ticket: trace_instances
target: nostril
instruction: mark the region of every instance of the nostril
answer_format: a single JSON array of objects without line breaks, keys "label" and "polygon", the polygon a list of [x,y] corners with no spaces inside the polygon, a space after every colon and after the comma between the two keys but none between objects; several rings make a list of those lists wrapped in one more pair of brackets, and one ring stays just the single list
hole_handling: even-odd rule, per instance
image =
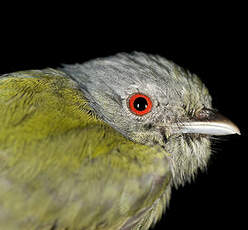
[{"label": "nostril", "polygon": [[201,109],[200,111],[196,112],[195,117],[197,120],[208,120],[212,118],[213,118],[214,114],[215,114],[213,110],[205,108]]}]

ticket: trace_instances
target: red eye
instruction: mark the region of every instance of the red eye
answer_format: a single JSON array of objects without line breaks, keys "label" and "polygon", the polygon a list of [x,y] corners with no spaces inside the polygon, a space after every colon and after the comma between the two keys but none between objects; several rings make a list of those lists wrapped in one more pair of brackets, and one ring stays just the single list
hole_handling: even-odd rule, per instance
[{"label": "red eye", "polygon": [[131,96],[129,100],[129,107],[132,112],[137,115],[141,116],[150,112],[152,107],[152,103],[151,99],[147,96],[142,94],[135,94]]}]

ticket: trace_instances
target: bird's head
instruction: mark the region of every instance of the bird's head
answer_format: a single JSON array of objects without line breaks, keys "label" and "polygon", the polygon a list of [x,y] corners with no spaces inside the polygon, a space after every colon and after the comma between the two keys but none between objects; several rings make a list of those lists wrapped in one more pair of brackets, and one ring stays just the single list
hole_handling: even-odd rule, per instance
[{"label": "bird's head", "polygon": [[206,87],[197,76],[185,71],[175,64],[159,56],[149,55],[136,52],[132,54],[121,53],[110,57],[96,59],[80,65],[66,65],[63,70],[79,83],[81,89],[84,93],[95,112],[99,117],[126,137],[131,140],[138,143],[151,146],[158,145],[164,149],[171,160],[171,165],[175,185],[180,184],[193,177],[198,168],[204,168],[210,155],[210,146],[209,135],[223,135],[239,133],[238,128],[231,122],[227,119],[221,116],[212,108],[211,101],[211,97]]}]

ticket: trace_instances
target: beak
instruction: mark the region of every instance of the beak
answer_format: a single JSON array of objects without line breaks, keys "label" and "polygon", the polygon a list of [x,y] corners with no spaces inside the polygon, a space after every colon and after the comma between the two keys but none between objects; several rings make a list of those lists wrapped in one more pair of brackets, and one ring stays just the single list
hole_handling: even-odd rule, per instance
[{"label": "beak", "polygon": [[216,135],[226,135],[237,134],[241,135],[239,128],[231,121],[227,118],[220,114],[215,112],[215,111],[207,109],[203,109],[196,120],[184,122],[178,125],[177,124],[177,128],[174,133],[193,133],[197,134]]}]

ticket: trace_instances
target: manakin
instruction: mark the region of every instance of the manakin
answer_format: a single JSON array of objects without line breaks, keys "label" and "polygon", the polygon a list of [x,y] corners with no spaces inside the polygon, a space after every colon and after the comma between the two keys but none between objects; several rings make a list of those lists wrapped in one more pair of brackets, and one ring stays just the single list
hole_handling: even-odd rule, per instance
[{"label": "manakin", "polygon": [[198,170],[205,167],[211,154],[210,145],[210,135],[240,134],[239,129],[230,121],[219,114],[212,108],[210,95],[207,89],[197,76],[185,71],[175,64],[159,56],[135,52],[131,54],[122,53],[106,58],[99,58],[82,64],[66,65],[59,70],[49,69],[24,71],[2,75],[0,79],[0,230],[11,230],[147,230],[159,220],[170,198],[171,187],[183,184],[195,176]]}]

